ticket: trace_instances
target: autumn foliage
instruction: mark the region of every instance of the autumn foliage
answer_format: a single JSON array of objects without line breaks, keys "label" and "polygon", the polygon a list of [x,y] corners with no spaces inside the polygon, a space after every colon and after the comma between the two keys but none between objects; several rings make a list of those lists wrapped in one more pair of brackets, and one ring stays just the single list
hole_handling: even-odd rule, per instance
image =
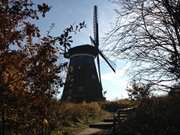
[{"label": "autumn foliage", "polygon": [[[63,86],[63,82],[61,74],[65,69],[67,64],[61,59],[66,51],[70,46],[72,42],[72,38],[71,33],[78,31],[86,25],[81,23],[75,27],[71,26],[65,29],[62,34],[56,36],[48,34],[43,36],[38,27],[33,22],[41,18],[45,17],[46,13],[51,9],[46,3],[38,4],[34,3],[30,0],[2,0],[0,3],[0,71],[0,99],[1,131],[0,131],[2,135],[7,134],[11,132],[16,134],[37,135],[42,134],[43,130],[38,130],[43,128],[42,121],[48,117],[50,110],[49,112],[50,103],[52,99],[59,91],[59,87]],[[11,131],[7,130],[11,128]]]}]

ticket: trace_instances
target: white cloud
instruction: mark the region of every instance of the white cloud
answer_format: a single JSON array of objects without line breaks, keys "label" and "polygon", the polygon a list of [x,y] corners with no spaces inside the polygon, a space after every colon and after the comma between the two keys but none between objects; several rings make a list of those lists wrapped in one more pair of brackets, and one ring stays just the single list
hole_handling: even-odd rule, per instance
[{"label": "white cloud", "polygon": [[128,75],[128,70],[130,66],[130,65],[128,62],[127,64],[123,66],[123,67],[116,70],[116,73],[112,72],[112,71],[104,73],[103,75],[102,73],[102,80],[106,80],[119,79],[123,77],[127,77]]},{"label": "white cloud", "polygon": [[128,72],[129,64],[126,64],[124,67],[117,70],[116,69],[116,73],[110,72],[109,72],[102,74],[102,82],[104,90],[108,91],[107,92],[106,97],[108,100],[120,99],[121,98],[126,98],[128,97],[126,89],[128,82],[129,78],[128,77]]},{"label": "white cloud", "polygon": [[102,74],[102,80],[111,80],[116,78],[117,79],[121,77],[127,76],[128,69],[127,68],[124,68],[116,70],[116,73],[115,73],[111,71],[112,72],[109,72]]}]

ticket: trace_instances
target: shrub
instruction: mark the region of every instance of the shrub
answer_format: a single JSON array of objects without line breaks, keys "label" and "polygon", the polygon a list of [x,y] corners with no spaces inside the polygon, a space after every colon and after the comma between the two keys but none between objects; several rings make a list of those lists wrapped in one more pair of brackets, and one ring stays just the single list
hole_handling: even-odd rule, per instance
[{"label": "shrub", "polygon": [[180,107],[179,109],[180,103],[180,98],[166,97],[155,97],[148,99],[144,99],[138,107],[135,113],[136,113],[136,116],[132,118],[130,118],[123,124],[119,126],[119,134],[130,134],[135,135],[139,134],[154,135],[162,135],[179,134],[180,132],[180,127],[179,123],[180,119],[179,113],[180,115]]}]

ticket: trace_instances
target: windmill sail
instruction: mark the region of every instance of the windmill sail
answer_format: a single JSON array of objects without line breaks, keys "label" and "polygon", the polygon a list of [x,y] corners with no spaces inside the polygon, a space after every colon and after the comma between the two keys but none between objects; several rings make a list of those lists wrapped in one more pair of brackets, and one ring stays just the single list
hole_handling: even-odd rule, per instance
[{"label": "windmill sail", "polygon": [[99,53],[102,57],[107,63],[114,72],[115,72],[115,68],[116,67],[112,66],[112,64],[108,58],[100,51],[99,52]]},{"label": "windmill sail", "polygon": [[97,59],[97,63],[99,76],[100,84],[101,82],[101,75],[100,66],[100,62],[99,55],[101,55],[101,56],[107,63],[114,72],[115,72],[115,68],[114,68],[109,60],[99,49],[99,34],[98,30],[99,32],[98,27],[98,22],[97,11],[97,7],[95,4],[94,9],[93,24],[94,28],[93,26],[94,37],[94,41],[91,36],[90,39],[93,44],[94,44],[98,52]]},{"label": "windmill sail", "polygon": [[94,9],[94,14],[93,19],[94,31],[94,35],[95,45],[98,49],[99,45],[99,38],[98,25],[97,12],[97,7],[95,4]]},{"label": "windmill sail", "polygon": [[[93,24],[94,28],[93,26],[94,38],[94,44],[97,50],[99,50],[99,37],[98,26],[97,11],[97,7],[95,4],[94,9]],[[102,85],[101,78],[100,63],[99,55],[97,55],[97,59],[98,73],[101,86]]]}]

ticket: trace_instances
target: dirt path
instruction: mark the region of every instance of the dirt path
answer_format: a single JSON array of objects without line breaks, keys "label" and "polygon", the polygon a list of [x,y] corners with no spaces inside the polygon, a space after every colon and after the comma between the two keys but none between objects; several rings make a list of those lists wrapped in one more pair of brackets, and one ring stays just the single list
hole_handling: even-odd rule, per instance
[{"label": "dirt path", "polygon": [[82,131],[83,132],[78,133],[78,135],[97,135],[103,131],[102,129],[94,128],[87,128]]}]

